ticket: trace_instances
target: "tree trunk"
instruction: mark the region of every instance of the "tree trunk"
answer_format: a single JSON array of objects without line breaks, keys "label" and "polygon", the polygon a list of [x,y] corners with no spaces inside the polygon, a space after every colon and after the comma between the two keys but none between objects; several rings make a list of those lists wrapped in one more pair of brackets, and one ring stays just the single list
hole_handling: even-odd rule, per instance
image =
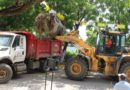
[{"label": "tree trunk", "polygon": [[[17,5],[17,4],[13,6],[9,7],[5,9],[0,10],[0,16],[11,16],[19,14],[27,9],[32,5],[36,3],[39,3],[43,0],[28,0],[28,1],[20,5]],[[17,0],[16,1],[17,3]]]}]

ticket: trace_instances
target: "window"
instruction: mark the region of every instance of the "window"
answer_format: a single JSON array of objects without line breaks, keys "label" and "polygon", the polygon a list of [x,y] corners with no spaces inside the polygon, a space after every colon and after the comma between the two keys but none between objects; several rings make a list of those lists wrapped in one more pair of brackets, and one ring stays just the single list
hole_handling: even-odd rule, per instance
[{"label": "window", "polygon": [[12,47],[16,47],[20,45],[20,36],[16,36]]},{"label": "window", "polygon": [[124,36],[122,36],[121,42],[121,46],[125,46],[125,41],[126,37]]},{"label": "window", "polygon": [[0,35],[0,46],[10,46],[13,38],[13,36],[9,35]]}]

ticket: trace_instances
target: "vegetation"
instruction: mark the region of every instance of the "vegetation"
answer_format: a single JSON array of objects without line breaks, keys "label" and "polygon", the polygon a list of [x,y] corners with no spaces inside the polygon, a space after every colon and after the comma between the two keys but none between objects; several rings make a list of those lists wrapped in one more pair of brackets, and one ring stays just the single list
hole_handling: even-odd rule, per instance
[{"label": "vegetation", "polygon": [[66,60],[70,59],[70,57],[75,56],[79,53],[78,52],[68,51],[66,51],[65,56],[65,60]]},{"label": "vegetation", "polygon": [[[8,0],[1,0],[0,3],[0,11],[1,9],[0,14],[0,29],[3,30],[12,30],[16,29],[14,30],[20,29],[24,30],[31,31],[35,29],[34,24],[34,20],[36,16],[40,11],[41,13],[41,7],[39,7],[39,4],[37,4],[33,5],[33,4],[29,7],[28,8],[28,9],[23,10],[25,11],[17,12],[20,11],[15,9],[17,9],[17,5],[14,4],[16,3],[15,0],[10,0],[12,1]],[[3,16],[3,13],[4,9],[6,12],[5,11]],[[12,11],[11,13],[10,6],[12,10]],[[24,1],[26,0],[22,0]],[[6,9],[7,7],[7,11]]]},{"label": "vegetation", "polygon": [[[73,25],[78,21],[80,21],[84,18],[87,21],[92,20],[96,23],[102,22],[109,23],[115,23],[119,22],[124,24],[127,26],[130,22],[129,23],[130,19],[130,0],[47,0],[47,1],[51,8],[55,9],[58,12],[62,13],[65,17],[65,19],[64,23],[66,27],[72,29]],[[0,30],[19,30],[34,31],[35,29],[34,20],[38,13],[43,11],[43,8],[41,7],[39,3],[44,0],[0,0]],[[89,39],[86,41],[90,42],[91,44],[96,34],[95,31],[94,31],[90,29],[89,33],[88,34]]]}]

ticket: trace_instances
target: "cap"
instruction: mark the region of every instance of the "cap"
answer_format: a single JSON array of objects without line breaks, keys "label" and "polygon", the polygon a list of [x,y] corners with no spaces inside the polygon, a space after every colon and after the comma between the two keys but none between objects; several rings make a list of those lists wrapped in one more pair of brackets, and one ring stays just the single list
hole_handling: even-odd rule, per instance
[{"label": "cap", "polygon": [[48,4],[44,1],[39,4],[42,6],[43,6],[45,11],[49,12],[50,10],[50,8]]},{"label": "cap", "polygon": [[120,77],[121,76],[127,77],[125,73],[121,73],[117,75]]},{"label": "cap", "polygon": [[56,14],[56,11],[52,9],[49,11],[49,13]]},{"label": "cap", "polygon": [[48,4],[44,1],[39,4],[41,5],[46,5]]},{"label": "cap", "polygon": [[125,73],[120,73],[122,74],[118,74],[119,78],[119,80],[126,80],[127,77]]}]

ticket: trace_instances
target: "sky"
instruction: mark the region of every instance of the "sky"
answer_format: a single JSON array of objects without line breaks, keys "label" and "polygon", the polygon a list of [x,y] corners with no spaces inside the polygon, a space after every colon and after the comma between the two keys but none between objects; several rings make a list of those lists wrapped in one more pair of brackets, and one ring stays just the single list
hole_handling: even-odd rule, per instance
[{"label": "sky", "polygon": [[86,27],[86,25],[82,25],[78,27],[80,28],[77,30],[79,30],[79,34],[80,38],[84,40],[85,42],[87,38]]}]

